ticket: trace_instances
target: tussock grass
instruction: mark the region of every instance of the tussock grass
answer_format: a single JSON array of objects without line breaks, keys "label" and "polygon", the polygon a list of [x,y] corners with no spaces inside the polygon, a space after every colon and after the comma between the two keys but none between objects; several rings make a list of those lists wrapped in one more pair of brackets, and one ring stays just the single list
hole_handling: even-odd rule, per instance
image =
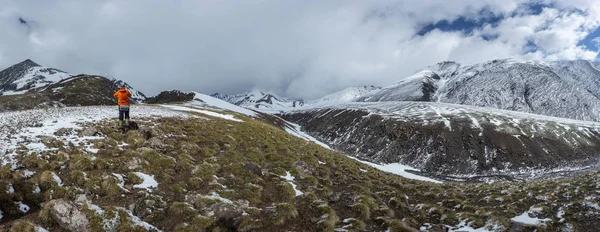
[{"label": "tussock grass", "polygon": [[[312,143],[296,138],[277,128],[263,122],[240,116],[245,122],[241,123],[214,118],[192,118],[184,120],[172,118],[139,119],[139,123],[153,131],[151,135],[163,144],[160,149],[151,147],[144,136],[135,130],[123,135],[114,131],[114,122],[108,120],[93,123],[106,138],[90,141],[91,145],[99,150],[97,154],[88,153],[83,147],[50,139],[46,142],[57,150],[33,153],[21,147],[16,157],[21,165],[36,173],[25,179],[22,170],[13,170],[7,166],[0,167],[0,192],[7,192],[10,185],[15,189],[13,194],[0,194],[0,208],[7,217],[22,217],[14,206],[13,201],[22,201],[32,207],[29,222],[13,221],[15,228],[28,228],[29,223],[58,229],[47,208],[40,207],[42,202],[57,198],[74,199],[77,193],[87,194],[92,203],[106,211],[102,216],[86,204],[81,207],[88,217],[91,230],[103,230],[110,219],[119,218],[114,228],[119,231],[137,231],[141,229],[129,221],[127,213],[117,208],[129,209],[143,220],[167,231],[279,231],[283,230],[304,231],[330,231],[343,227],[352,231],[414,231],[425,223],[455,225],[464,220],[475,228],[493,224],[511,228],[510,219],[528,210],[533,206],[542,208],[543,216],[551,217],[554,221],[542,229],[552,231],[564,227],[566,222],[579,226],[588,226],[587,213],[595,210],[585,205],[594,199],[585,199],[600,190],[599,173],[591,173],[563,180],[527,182],[471,184],[456,183],[436,184],[405,179],[391,174],[382,172]],[[233,204],[238,209],[231,224],[215,218],[214,207],[220,204]],[[159,185],[151,191],[133,187],[144,182],[134,171],[154,176]],[[555,216],[560,206],[570,205],[564,209],[565,222],[560,222]],[[123,174],[125,191],[112,173]],[[288,172],[295,178],[291,183],[283,178]],[[64,182],[61,188],[54,179],[54,174]],[[303,194],[297,197],[292,182]],[[39,185],[40,193],[33,192]],[[540,201],[539,196],[549,196]]]}]

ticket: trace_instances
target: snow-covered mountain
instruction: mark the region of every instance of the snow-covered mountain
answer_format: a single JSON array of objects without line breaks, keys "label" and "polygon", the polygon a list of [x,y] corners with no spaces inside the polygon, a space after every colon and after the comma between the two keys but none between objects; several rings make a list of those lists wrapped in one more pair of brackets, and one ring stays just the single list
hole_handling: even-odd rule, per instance
[{"label": "snow-covered mountain", "polygon": [[216,93],[210,96],[214,97],[242,107],[259,110],[279,110],[299,107],[304,105],[304,101],[300,100],[291,100],[277,96],[274,94],[268,93],[258,90],[251,90],[241,94],[231,95],[227,95]]},{"label": "snow-covered mountain", "polygon": [[360,97],[375,90],[381,89],[381,87],[371,86],[359,86],[357,87],[350,87],[328,95],[315,100],[291,100],[258,90],[248,91],[244,93],[235,95],[225,95],[216,93],[211,96],[228,102],[235,105],[255,110],[266,112],[277,112],[286,111],[313,106],[321,106],[332,105],[356,101]]},{"label": "snow-covered mountain", "polygon": [[404,79],[393,85],[365,94],[356,100],[364,102],[393,101],[428,101],[450,103],[502,109],[582,120],[600,121],[600,63],[584,61],[562,61],[552,62],[530,61],[511,59],[505,59],[470,65],[463,65],[452,62],[444,62],[425,68],[409,78]]},{"label": "snow-covered mountain", "polygon": [[124,81],[115,79],[108,79],[99,76],[79,75],[75,75],[53,68],[45,67],[38,64],[31,60],[27,59],[4,70],[0,71],[0,96],[7,96],[48,92],[46,93],[53,94],[66,87],[73,87],[77,83],[82,83],[78,80],[93,78],[91,79],[100,79],[104,78],[103,84],[96,87],[101,88],[110,88],[111,90],[118,86],[123,85],[131,91],[133,101],[138,102],[143,102],[147,97],[141,92],[136,90]]},{"label": "snow-covered mountain", "polygon": [[12,66],[0,72],[0,95],[8,95],[21,94],[30,91],[37,91],[50,84],[55,83],[72,76],[72,75],[57,69],[40,66],[40,65],[28,59],[22,62]]},{"label": "snow-covered mountain", "polygon": [[595,121],[600,121],[600,63],[585,61],[560,61],[552,62],[532,61],[513,59],[502,59],[469,65],[465,65],[454,62],[443,62],[421,69],[411,76],[402,79],[392,85],[381,88],[373,87],[359,87],[349,88],[314,101],[304,101],[304,104],[295,104],[276,96],[274,101],[261,100],[271,98],[262,92],[253,91],[238,95],[230,96],[214,95],[233,104],[245,107],[259,109],[276,109],[280,111],[295,110],[306,106],[325,105],[332,105],[350,102],[422,101],[447,103],[486,107],[580,120]]},{"label": "snow-covered mountain", "polygon": [[114,82],[116,86],[123,86],[127,89],[132,93],[131,99],[139,103],[145,101],[147,98],[147,96],[141,92],[133,88],[132,86],[125,82],[121,80],[119,80],[112,78],[113,84]]},{"label": "snow-covered mountain", "polygon": [[356,101],[360,97],[373,91],[381,89],[381,87],[371,86],[359,86],[357,87],[350,87],[323,97],[317,100],[311,101],[307,101],[306,104],[308,106],[323,105],[327,105],[343,103]]}]

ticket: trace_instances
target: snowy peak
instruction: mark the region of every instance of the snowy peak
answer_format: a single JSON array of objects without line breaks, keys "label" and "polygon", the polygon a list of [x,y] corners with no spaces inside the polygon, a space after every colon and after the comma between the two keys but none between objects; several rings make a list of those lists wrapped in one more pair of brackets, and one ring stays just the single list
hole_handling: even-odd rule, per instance
[{"label": "snowy peak", "polygon": [[226,101],[235,105],[252,109],[263,110],[279,110],[283,109],[299,107],[304,105],[304,101],[292,100],[286,99],[278,96],[274,94],[269,93],[258,90],[252,90],[241,94],[233,95],[225,95],[217,93],[210,96]]},{"label": "snowy peak", "polygon": [[115,85],[118,86],[123,86],[127,89],[132,93],[132,99],[137,102],[142,102],[146,100],[147,98],[143,93],[137,90],[136,90],[127,83],[121,80],[118,80],[113,78],[112,80]]},{"label": "snowy peak", "polygon": [[312,105],[323,105],[339,103],[352,102],[356,100],[360,97],[371,92],[381,89],[381,87],[371,86],[359,86],[357,87],[350,87],[337,92],[332,94],[330,94],[315,101],[309,103]]},{"label": "snowy peak", "polygon": [[393,85],[385,87],[379,90],[372,91],[361,96],[355,101],[364,102],[396,101],[433,101],[436,92],[437,92],[441,78],[437,73],[429,70],[424,70],[415,74],[400,81]]},{"label": "snowy peak", "polygon": [[44,67],[28,59],[24,61],[14,65],[0,72],[0,95],[11,95],[24,93],[31,90],[38,89],[72,76],[72,75],[57,69]]}]

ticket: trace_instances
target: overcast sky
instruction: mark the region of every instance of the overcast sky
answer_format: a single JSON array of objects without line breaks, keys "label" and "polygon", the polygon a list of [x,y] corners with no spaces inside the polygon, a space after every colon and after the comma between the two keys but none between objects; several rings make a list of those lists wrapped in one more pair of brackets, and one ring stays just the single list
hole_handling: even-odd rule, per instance
[{"label": "overcast sky", "polygon": [[236,93],[251,89],[261,89],[293,98],[311,99],[350,86],[392,84],[422,68],[446,60],[473,63],[499,58],[516,58],[550,60],[597,59],[600,42],[600,4],[595,0],[543,0],[539,1],[503,0],[296,0],[103,0],[91,1],[69,0],[0,0],[0,70],[29,58],[45,66],[54,67],[73,73],[99,74],[124,80],[150,96],[164,89],[192,90],[207,93]]}]

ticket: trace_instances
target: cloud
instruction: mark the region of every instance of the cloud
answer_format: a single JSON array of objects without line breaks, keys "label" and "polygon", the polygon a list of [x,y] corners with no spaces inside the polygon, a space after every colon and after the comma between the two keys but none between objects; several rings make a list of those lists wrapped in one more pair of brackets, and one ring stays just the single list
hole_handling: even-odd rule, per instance
[{"label": "cloud", "polygon": [[[75,73],[94,73],[122,79],[150,95],[164,89],[194,90],[209,93],[215,92],[234,93],[253,88],[263,89],[294,98],[314,98],[346,87],[358,85],[385,85],[393,83],[426,66],[445,60],[472,63],[498,58],[511,57],[548,60],[567,59],[594,59],[598,53],[577,44],[599,25],[600,8],[592,1],[583,0],[567,1],[537,1],[549,6],[536,15],[523,10],[526,0],[469,0],[449,2],[445,0],[411,1],[385,0],[280,1],[272,0],[244,1],[227,0],[217,1],[175,0],[171,1],[143,0],[120,1],[116,0],[82,1],[59,0],[37,1],[0,0],[0,32],[0,69],[30,57],[39,63]],[[423,26],[443,20],[452,21],[460,17],[470,20],[480,21],[491,16],[503,16],[499,23],[484,25],[469,32],[433,30],[422,36],[417,35]],[[27,25],[20,23],[20,18],[27,21]]]}]

